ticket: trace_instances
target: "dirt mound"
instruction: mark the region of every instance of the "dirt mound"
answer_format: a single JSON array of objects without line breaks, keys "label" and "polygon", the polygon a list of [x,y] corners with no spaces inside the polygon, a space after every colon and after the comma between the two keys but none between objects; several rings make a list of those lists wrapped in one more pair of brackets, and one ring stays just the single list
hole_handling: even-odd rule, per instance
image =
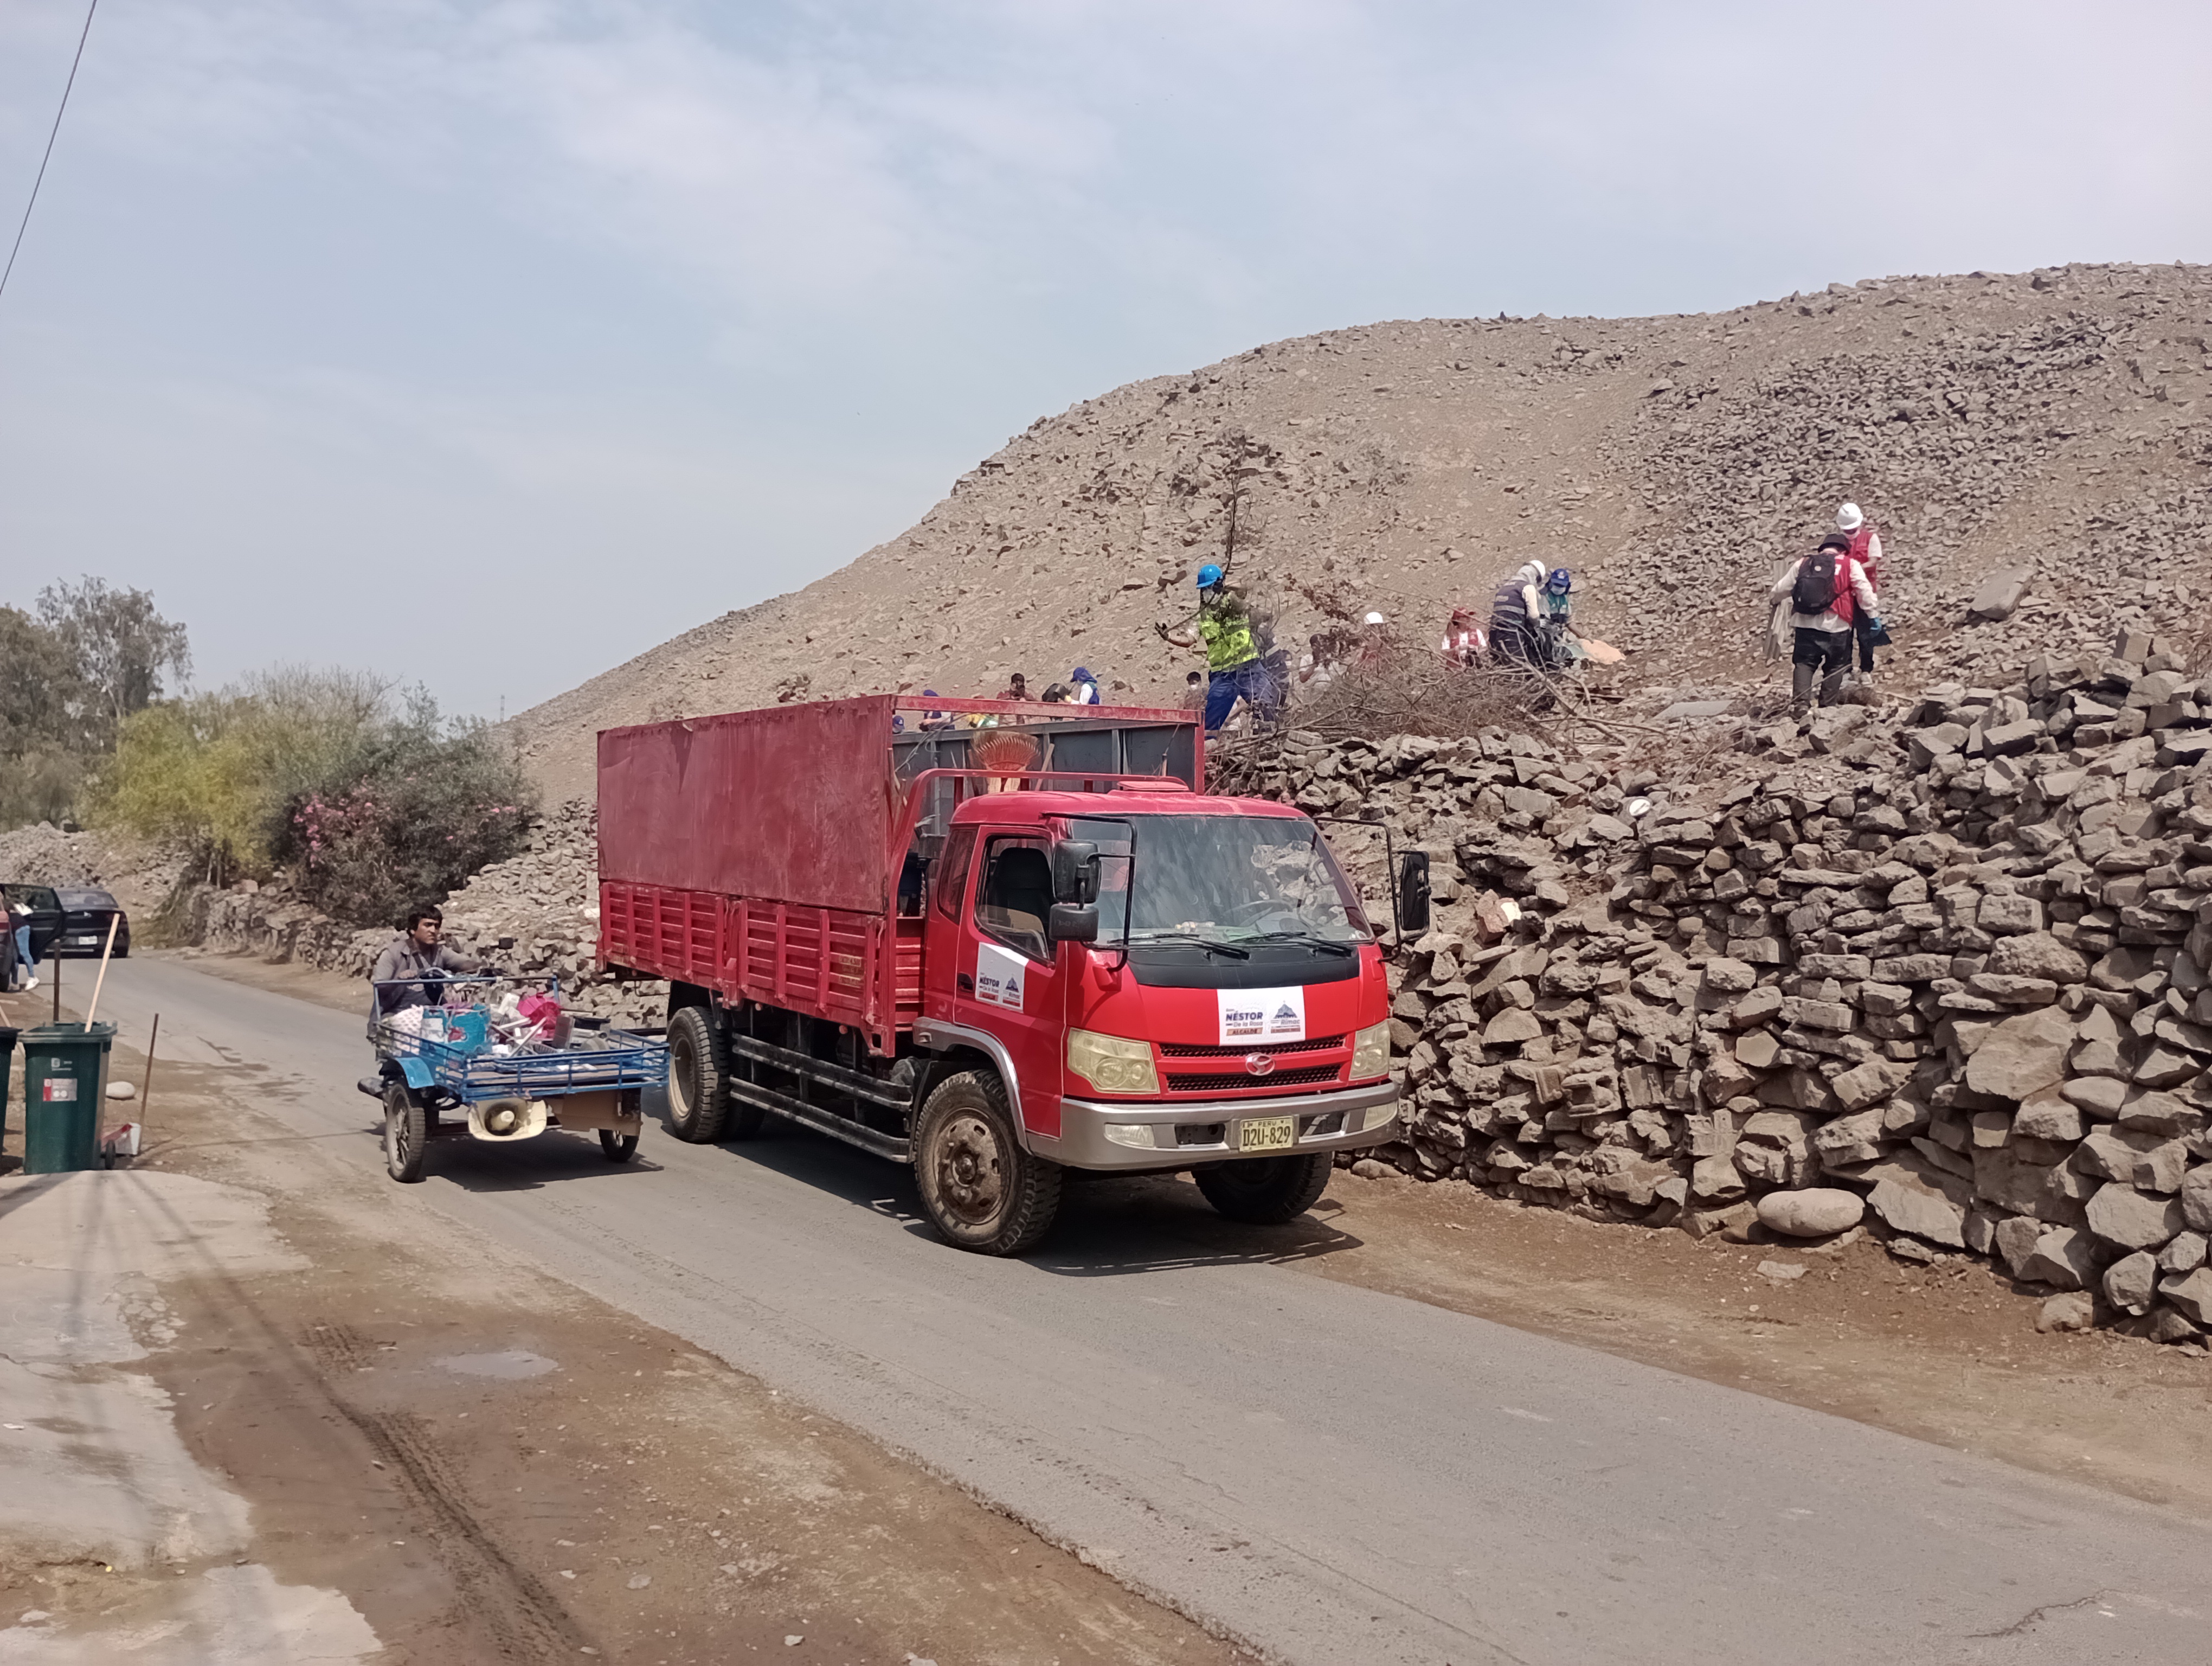
[{"label": "dirt mound", "polygon": [[[2197,409],[2212,380],[2204,325],[2212,268],[2108,264],[2019,274],[1873,280],[1721,313],[1632,319],[1424,320],[1373,325],[1269,344],[1194,373],[1133,383],[1039,422],[969,474],[912,529],[804,590],[718,617],[514,719],[514,733],[552,801],[592,790],[592,733],[608,725],[902,686],[992,693],[1018,668],[1038,688],[1084,662],[1122,700],[1173,703],[1191,660],[1153,630],[1184,615],[1196,565],[1223,556],[1236,508],[1235,574],[1273,593],[1287,643],[1321,626],[1323,603],[1383,612],[1421,639],[1455,600],[1482,605],[1511,567],[1534,555],[1577,571],[1588,626],[1632,651],[1632,675],[1646,684],[1759,680],[1771,673],[1757,647],[1773,561],[1807,546],[1844,498],[1860,502],[1886,535],[1885,600],[1908,685],[1951,674],[1979,681],[2038,649],[2093,649],[2121,622],[2182,629],[2203,606],[2212,438]],[[2008,621],[1968,623],[1968,601],[1993,569],[2025,569],[2027,598]]]}]

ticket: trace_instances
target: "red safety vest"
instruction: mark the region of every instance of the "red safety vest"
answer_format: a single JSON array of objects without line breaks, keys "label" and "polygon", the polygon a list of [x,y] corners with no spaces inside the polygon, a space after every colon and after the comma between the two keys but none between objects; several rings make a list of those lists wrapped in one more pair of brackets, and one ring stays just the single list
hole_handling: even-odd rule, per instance
[{"label": "red safety vest", "polygon": [[1877,531],[1870,521],[1865,521],[1850,537],[1850,545],[1847,553],[1850,560],[1865,566],[1869,585],[1879,593],[1881,587],[1878,564],[1872,560],[1869,553]]}]

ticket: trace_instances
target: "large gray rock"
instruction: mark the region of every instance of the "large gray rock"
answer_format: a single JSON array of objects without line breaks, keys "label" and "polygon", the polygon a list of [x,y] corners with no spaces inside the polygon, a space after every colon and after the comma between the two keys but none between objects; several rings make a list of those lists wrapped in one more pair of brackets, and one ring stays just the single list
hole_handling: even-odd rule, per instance
[{"label": "large gray rock", "polygon": [[2041,1304],[2036,1321],[2036,1329],[2042,1333],[2085,1332],[2094,1328],[2094,1305],[2092,1298],[2084,1292],[2067,1292],[2052,1296]]},{"label": "large gray rock", "polygon": [[1747,1189],[1742,1177],[1729,1155],[1715,1155],[1700,1159],[1694,1164],[1690,1183],[1692,1194],[1698,1199],[1722,1201],[1741,1197]]},{"label": "large gray rock", "polygon": [[2100,1239],[2128,1250],[2158,1249],[2184,1229],[2183,1210],[2178,1198],[2149,1196],[2123,1183],[2109,1182],[2091,1196],[2085,1208],[2087,1227]]},{"label": "large gray rock", "polygon": [[2186,1165],[2186,1142],[2148,1131],[2106,1125],[2093,1130],[2080,1142],[2070,1160],[2075,1170],[2108,1180],[2120,1182],[2148,1192],[2170,1195],[2179,1190]]},{"label": "large gray rock", "polygon": [[2186,1225],[2194,1231],[2212,1234],[2212,1164],[2193,1167],[2185,1176],[2179,1198]]},{"label": "large gray rock", "polygon": [[1542,1033],[1542,1025],[1533,1012],[1518,1007],[1507,1006],[1491,1019],[1484,1031],[1482,1038],[1485,1047],[1497,1047],[1522,1043],[1534,1039]]},{"label": "large gray rock", "polygon": [[1866,1204],[1856,1193],[1835,1188],[1814,1188],[1770,1193],[1757,1202],[1759,1218],[1770,1230],[1791,1237],[1818,1237],[1845,1231],[1861,1222]]},{"label": "large gray rock", "polygon": [[2061,1289],[2084,1289],[2096,1278],[2097,1266],[2094,1244],[2087,1232],[2069,1227],[2057,1227],[2041,1234],[2016,1274],[2023,1281],[2051,1285]]},{"label": "large gray rock", "polygon": [[1974,921],[1980,929],[1993,935],[2042,933],[2045,922],[2041,904],[2037,899],[2014,893],[1995,893],[1983,897]]},{"label": "large gray rock", "polygon": [[2081,1108],[2063,1098],[2046,1096],[2024,1103],[2014,1120],[2013,1131],[2016,1136],[2054,1142],[2078,1142],[2087,1131],[2087,1120]]},{"label": "large gray rock", "polygon": [[1968,1062],[1967,1085],[1978,1093],[2023,1101],[2063,1079],[2067,1055],[2075,1039],[2074,1025],[2055,1010],[2046,1008],[2007,1018],[1984,1036]]},{"label": "large gray rock", "polygon": [[2004,976],[2043,979],[2063,985],[2085,982],[2090,969],[2086,958],[2046,932],[2038,931],[2000,938],[1990,952],[1986,971]]},{"label": "large gray rock", "polygon": [[1911,1069],[1903,1063],[1882,1059],[1871,1059],[1835,1076],[1829,1085],[1846,1110],[1856,1111],[1886,1099],[1911,1077]]},{"label": "large gray rock", "polygon": [[1970,618],[1996,623],[2010,617],[2027,593],[2033,575],[2031,567],[2004,567],[1992,571],[1980,582],[1969,605]]},{"label": "large gray rock", "polygon": [[1992,1233],[1992,1251],[2014,1278],[2024,1278],[2023,1269],[2039,1242],[2051,1229],[2030,1216],[2014,1215],[1996,1222]]},{"label": "large gray rock", "polygon": [[2107,1302],[2133,1316],[2146,1313],[2154,1298],[2159,1276],[2158,1260],[2147,1251],[2138,1250],[2113,1262],[2105,1272],[2103,1287]]},{"label": "large gray rock", "polygon": [[2191,1274],[2162,1280],[2158,1287],[2160,1295],[2198,1326],[2212,1325],[2212,1268],[2200,1268]]},{"label": "large gray rock", "polygon": [[1876,1183],[1869,1200],[1872,1209],[1893,1229],[1933,1243],[1963,1250],[1965,1210],[1940,1194],[1886,1178]]}]

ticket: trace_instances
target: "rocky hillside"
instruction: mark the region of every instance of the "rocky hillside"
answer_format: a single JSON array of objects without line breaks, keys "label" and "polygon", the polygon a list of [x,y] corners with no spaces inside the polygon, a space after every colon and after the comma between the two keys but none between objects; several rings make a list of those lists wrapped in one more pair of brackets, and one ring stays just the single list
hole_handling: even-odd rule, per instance
[{"label": "rocky hillside", "polygon": [[[514,733],[552,801],[592,790],[592,732],[618,723],[900,686],[993,693],[1017,669],[1037,689],[1082,661],[1126,700],[1171,702],[1190,662],[1155,633],[1184,615],[1195,566],[1234,547],[1233,573],[1274,597],[1285,640],[1301,642],[1331,609],[1382,610],[1414,640],[1532,555],[1577,571],[1587,626],[1631,651],[1630,678],[1647,686],[1729,686],[1771,674],[1756,649],[1773,562],[1810,544],[1843,498],[1863,504],[1886,534],[1885,611],[1898,630],[1900,682],[1990,681],[2036,651],[2095,652],[2120,624],[2179,630],[2203,615],[2212,587],[2212,438],[2202,403],[2212,386],[2212,268],[2118,265],[1869,281],[1720,313],[1632,319],[1436,319],[1373,325],[1267,345],[1196,372],[1131,384],[1037,423],[965,477],[912,529],[802,591],[720,617],[514,720]],[[1974,591],[1998,569],[2019,569],[2018,610],[2002,621],[1970,617]]]},{"label": "rocky hillside", "polygon": [[[1407,1141],[1378,1154],[1427,1179],[1462,1178],[1524,1201],[1741,1241],[1822,1243],[1864,1229],[1910,1261],[1983,1255],[2042,1306],[2045,1329],[2117,1323],[2154,1340],[2200,1347],[2212,1309],[2212,679],[2195,679],[2170,642],[2124,632],[2101,655],[2034,658],[1992,687],[1936,686],[1912,701],[1826,709],[1804,727],[1714,714],[1695,762],[1661,773],[1645,747],[1561,747],[1506,732],[1326,745],[1310,734],[1222,758],[1222,775],[1318,812],[1377,819],[1433,853],[1441,912],[1411,951],[1393,1013],[1412,1105]],[[1380,880],[1356,830],[1331,828],[1337,843]]]}]

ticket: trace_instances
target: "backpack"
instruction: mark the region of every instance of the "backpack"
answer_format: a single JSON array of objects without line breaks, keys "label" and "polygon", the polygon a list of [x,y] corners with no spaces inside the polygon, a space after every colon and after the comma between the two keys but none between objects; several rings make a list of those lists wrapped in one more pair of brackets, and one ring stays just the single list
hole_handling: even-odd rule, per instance
[{"label": "backpack", "polygon": [[1822,549],[1805,557],[1795,579],[1791,596],[1792,611],[1802,616],[1816,616],[1832,609],[1844,582],[1843,565],[1848,555],[1832,549]]}]

